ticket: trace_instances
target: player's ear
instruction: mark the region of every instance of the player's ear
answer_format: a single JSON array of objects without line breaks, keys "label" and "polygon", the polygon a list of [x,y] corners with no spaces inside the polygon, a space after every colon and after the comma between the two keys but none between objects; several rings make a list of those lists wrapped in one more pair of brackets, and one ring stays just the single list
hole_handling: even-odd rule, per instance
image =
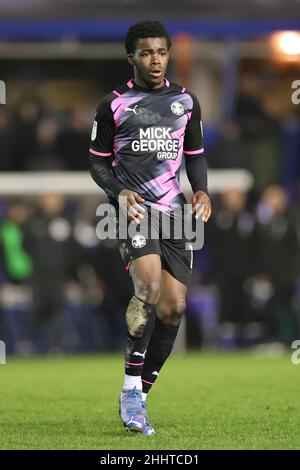
[{"label": "player's ear", "polygon": [[132,66],[136,65],[135,64],[134,61],[133,54],[129,54],[127,55],[128,63]]}]

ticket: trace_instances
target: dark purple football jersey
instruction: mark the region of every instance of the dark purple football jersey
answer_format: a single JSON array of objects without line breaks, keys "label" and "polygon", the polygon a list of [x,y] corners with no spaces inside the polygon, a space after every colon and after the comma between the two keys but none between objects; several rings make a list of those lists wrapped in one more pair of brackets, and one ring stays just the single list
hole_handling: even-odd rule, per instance
[{"label": "dark purple football jersey", "polygon": [[187,158],[201,157],[203,153],[203,141],[200,106],[196,97],[184,88],[165,79],[163,87],[154,90],[138,87],[133,80],[122,86],[105,96],[98,106],[92,132],[90,153],[101,158],[111,158],[112,162],[111,167],[113,175],[127,188],[136,192],[145,199],[144,204],[171,215],[174,208],[183,205],[186,201],[180,186],[179,175],[183,155]]}]

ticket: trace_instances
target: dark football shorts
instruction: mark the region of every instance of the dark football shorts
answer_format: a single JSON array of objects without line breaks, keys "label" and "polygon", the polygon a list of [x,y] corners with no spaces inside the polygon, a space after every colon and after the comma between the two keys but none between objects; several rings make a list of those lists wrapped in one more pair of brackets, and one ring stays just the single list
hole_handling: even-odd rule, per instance
[{"label": "dark football shorts", "polygon": [[191,244],[184,233],[182,220],[176,220],[157,210],[150,210],[147,206],[143,205],[147,210],[144,215],[144,219],[138,224],[133,223],[123,218],[123,228],[124,232],[126,227],[128,235],[126,239],[122,238],[122,232],[120,229],[120,221],[117,213],[117,236],[119,248],[127,272],[131,261],[140,257],[151,254],[158,254],[161,258],[161,266],[175,278],[183,284],[188,285],[192,273],[193,257],[193,248]]}]

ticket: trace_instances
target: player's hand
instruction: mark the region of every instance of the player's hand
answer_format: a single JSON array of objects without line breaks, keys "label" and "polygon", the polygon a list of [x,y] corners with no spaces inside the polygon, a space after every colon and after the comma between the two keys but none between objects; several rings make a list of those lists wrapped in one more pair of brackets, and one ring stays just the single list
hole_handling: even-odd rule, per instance
[{"label": "player's hand", "polygon": [[197,219],[201,216],[203,221],[206,222],[208,221],[211,215],[211,203],[208,195],[203,191],[198,191],[193,195],[192,202],[192,215],[195,215],[196,220]]},{"label": "player's hand", "polygon": [[144,217],[145,208],[140,205],[144,200],[139,194],[135,192],[130,190],[125,189],[120,192],[118,196],[118,200],[121,210],[125,216],[127,216],[128,220],[132,221],[138,225]]}]

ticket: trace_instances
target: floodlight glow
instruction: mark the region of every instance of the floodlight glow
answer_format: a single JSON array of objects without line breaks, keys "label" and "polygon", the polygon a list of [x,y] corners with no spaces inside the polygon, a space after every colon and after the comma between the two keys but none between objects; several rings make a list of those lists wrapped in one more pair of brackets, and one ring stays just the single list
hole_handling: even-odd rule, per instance
[{"label": "floodlight glow", "polygon": [[300,34],[299,32],[291,31],[288,31],[284,32],[278,33],[277,37],[277,41],[278,47],[282,53],[286,54],[287,55],[296,55],[300,54]]}]

